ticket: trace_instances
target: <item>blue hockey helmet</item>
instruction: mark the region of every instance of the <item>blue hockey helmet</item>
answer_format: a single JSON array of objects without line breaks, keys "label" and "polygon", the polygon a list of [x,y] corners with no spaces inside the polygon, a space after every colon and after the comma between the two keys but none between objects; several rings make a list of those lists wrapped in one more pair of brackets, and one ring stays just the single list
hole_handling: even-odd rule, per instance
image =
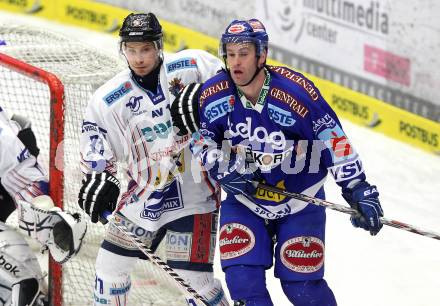
[{"label": "blue hockey helmet", "polygon": [[225,58],[226,56],[226,44],[231,43],[253,43],[256,47],[256,51],[258,58],[262,52],[268,48],[268,35],[264,26],[258,19],[251,19],[249,20],[235,20],[230,23],[223,34],[222,33],[219,49],[219,56]]}]

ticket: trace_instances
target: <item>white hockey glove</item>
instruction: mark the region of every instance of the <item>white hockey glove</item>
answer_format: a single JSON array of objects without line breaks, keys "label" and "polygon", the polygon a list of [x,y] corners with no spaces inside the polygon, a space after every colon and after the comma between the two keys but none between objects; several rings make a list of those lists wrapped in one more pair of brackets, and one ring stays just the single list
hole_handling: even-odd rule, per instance
[{"label": "white hockey glove", "polygon": [[19,221],[19,228],[48,248],[54,260],[60,263],[64,263],[77,254],[81,248],[82,242],[87,230],[87,221],[81,217],[81,215],[77,213],[72,214],[67,212],[63,212],[60,208],[56,207],[49,208],[53,203],[49,196],[40,196],[36,203],[32,204],[25,201],[18,201]]}]

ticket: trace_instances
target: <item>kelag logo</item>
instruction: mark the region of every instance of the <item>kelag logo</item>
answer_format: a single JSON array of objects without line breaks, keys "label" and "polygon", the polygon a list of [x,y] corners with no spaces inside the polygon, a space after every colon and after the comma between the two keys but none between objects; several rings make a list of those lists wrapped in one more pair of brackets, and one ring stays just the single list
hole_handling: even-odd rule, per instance
[{"label": "kelag logo", "polygon": [[252,118],[246,116],[246,123],[242,122],[230,126],[229,130],[226,130],[225,135],[225,139],[230,139],[238,136],[243,138],[243,140],[248,140],[251,144],[254,142],[264,144],[271,147],[276,150],[283,150],[286,145],[286,141],[285,136],[282,131],[268,131],[265,127],[259,126],[255,128],[252,127]]}]

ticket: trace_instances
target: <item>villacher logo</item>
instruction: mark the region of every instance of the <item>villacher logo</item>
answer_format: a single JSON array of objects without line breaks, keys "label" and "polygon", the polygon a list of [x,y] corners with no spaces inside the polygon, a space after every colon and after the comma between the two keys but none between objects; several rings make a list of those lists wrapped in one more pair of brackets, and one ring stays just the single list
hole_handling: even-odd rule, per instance
[{"label": "villacher logo", "polygon": [[255,237],[251,229],[244,225],[237,223],[230,223],[222,226],[220,230],[219,244],[221,256],[222,260],[234,258],[241,256],[247,253],[252,250],[255,244]]},{"label": "villacher logo", "polygon": [[301,273],[312,273],[318,271],[322,266],[324,262],[324,243],[319,238],[315,237],[300,236],[287,240],[282,246],[280,252],[281,261],[285,266],[293,271]]}]

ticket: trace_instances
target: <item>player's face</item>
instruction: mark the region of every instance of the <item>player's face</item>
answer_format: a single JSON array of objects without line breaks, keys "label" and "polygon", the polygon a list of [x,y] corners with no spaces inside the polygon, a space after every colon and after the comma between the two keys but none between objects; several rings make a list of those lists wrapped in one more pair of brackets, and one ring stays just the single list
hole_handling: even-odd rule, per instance
[{"label": "player's face", "polygon": [[259,61],[256,55],[256,49],[254,44],[250,43],[229,43],[226,47],[226,58],[227,66],[229,67],[232,79],[238,86],[243,85],[249,82],[253,76],[257,68]]},{"label": "player's face", "polygon": [[152,42],[126,42],[123,47],[123,52],[127,60],[130,67],[136,74],[140,76],[144,76],[150,73],[156,66],[159,61],[159,51]]}]

